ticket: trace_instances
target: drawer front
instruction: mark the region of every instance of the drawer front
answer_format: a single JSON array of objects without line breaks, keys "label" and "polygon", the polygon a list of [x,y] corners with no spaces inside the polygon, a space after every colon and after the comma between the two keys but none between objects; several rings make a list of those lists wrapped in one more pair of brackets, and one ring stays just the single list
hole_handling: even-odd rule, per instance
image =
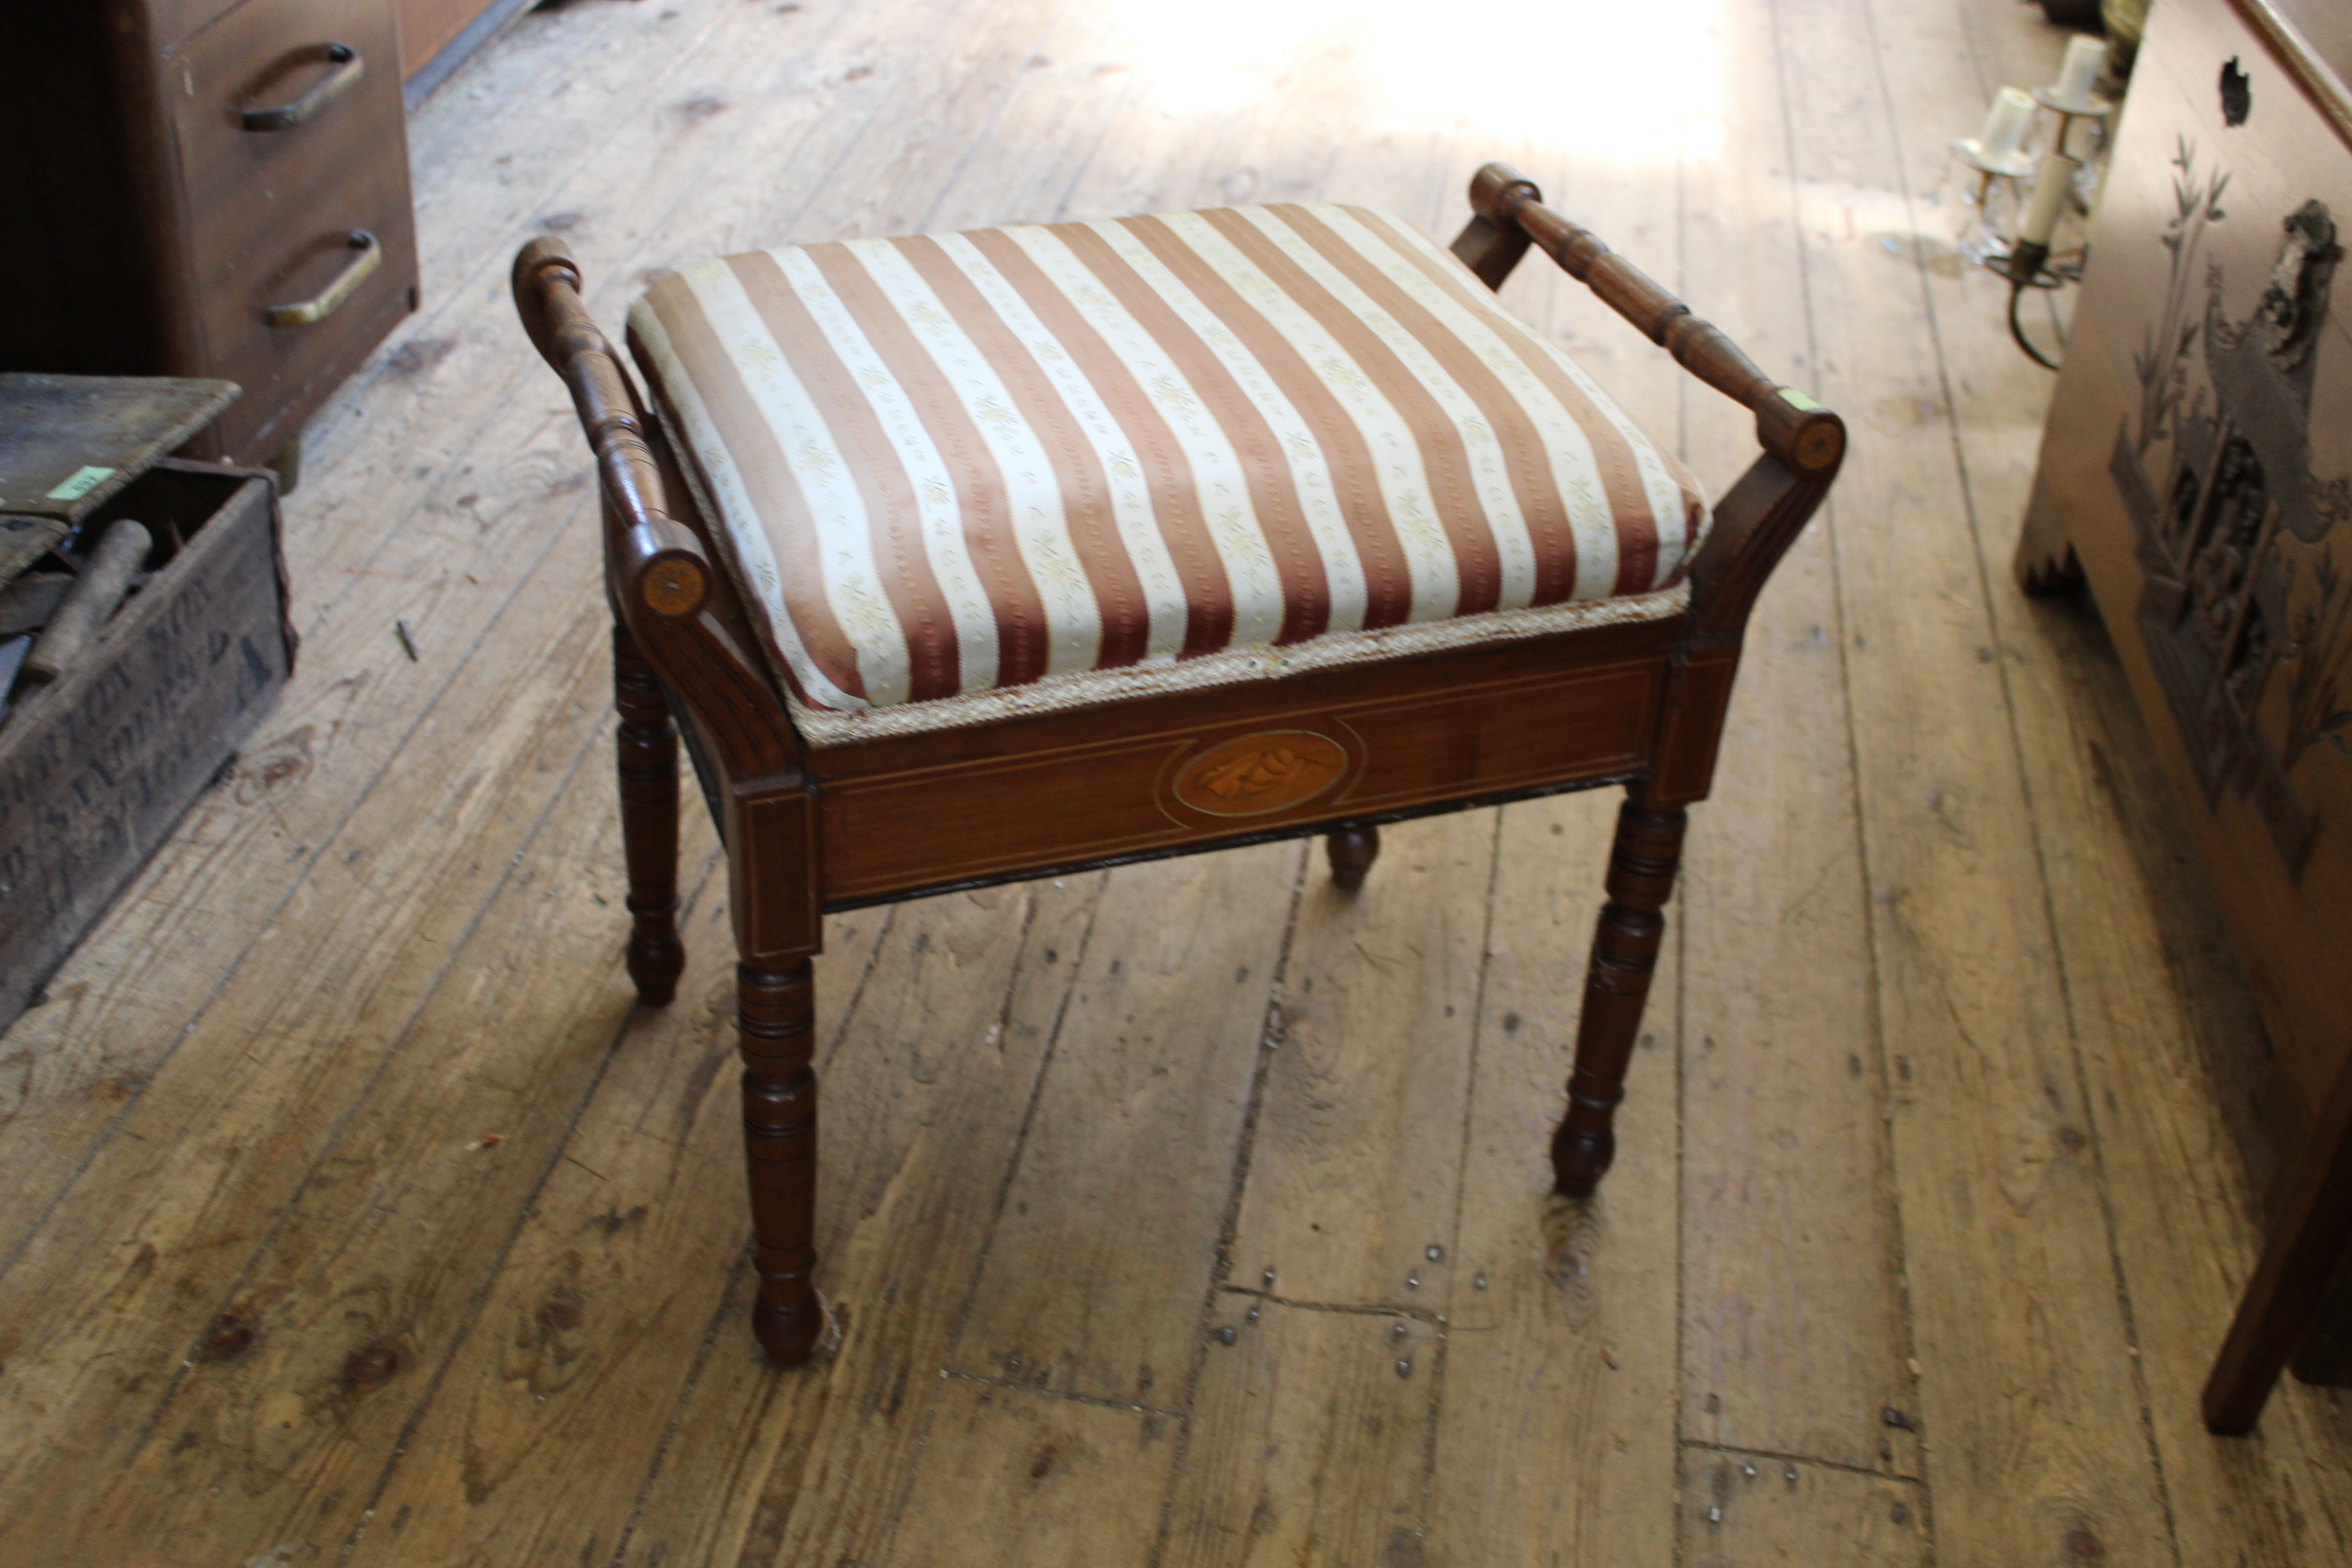
[{"label": "drawer front", "polygon": [[[416,273],[395,31],[386,0],[247,0],[167,59],[164,82],[173,107],[189,237],[190,281],[205,374],[236,381],[246,391],[218,427],[225,454],[254,461],[268,456],[413,303]],[[314,320],[295,321],[290,308],[305,306]]]},{"label": "drawer front", "polygon": [[490,9],[496,0],[397,0],[403,57],[403,75],[411,78],[433,61],[476,21]]},{"label": "drawer front", "polygon": [[233,7],[236,0],[149,0],[146,8],[150,21],[150,43],[158,53],[168,53],[178,44]]}]

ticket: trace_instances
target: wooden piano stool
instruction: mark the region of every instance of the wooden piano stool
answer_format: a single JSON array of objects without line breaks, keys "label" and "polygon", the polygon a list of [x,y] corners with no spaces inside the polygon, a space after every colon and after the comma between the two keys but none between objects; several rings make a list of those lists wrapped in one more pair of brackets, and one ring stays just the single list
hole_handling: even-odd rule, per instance
[{"label": "wooden piano stool", "polygon": [[[753,1327],[776,1364],[803,1363],[823,1330],[813,1231],[817,1120],[811,969],[827,911],[1307,834],[1328,837],[1335,881],[1360,887],[1385,822],[1609,784],[1625,787],[1553,1166],[1561,1193],[1589,1195],[1603,1173],[1691,803],[1707,795],[1750,605],[1838,472],[1846,439],[1838,416],[1763,375],[1729,341],[1496,163],[1471,183],[1472,218],[1448,252],[1381,214],[1339,206],[1276,206],[782,249],[704,262],[657,281],[631,313],[628,339],[651,395],[644,397],[583,305],[580,272],[559,243],[535,239],[516,258],[513,291],[531,340],[569,384],[601,474],[632,931],[627,967],[646,1005],[668,1002],[684,963],[675,918],[680,726],[726,844],[737,945],[746,1142],[761,1290]],[[1708,384],[1754,411],[1759,455],[1710,512],[1695,484],[1572,366],[1491,299],[1533,243]]]}]

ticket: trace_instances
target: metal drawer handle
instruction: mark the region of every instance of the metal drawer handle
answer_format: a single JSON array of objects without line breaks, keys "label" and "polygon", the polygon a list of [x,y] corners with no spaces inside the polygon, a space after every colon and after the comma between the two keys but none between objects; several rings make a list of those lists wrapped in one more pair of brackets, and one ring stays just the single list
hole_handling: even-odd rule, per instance
[{"label": "metal drawer handle", "polygon": [[363,61],[356,49],[342,43],[330,43],[320,47],[320,57],[338,67],[292,101],[274,108],[242,110],[240,118],[243,128],[249,132],[272,132],[292,128],[304,122],[315,110],[359,79],[363,73]]},{"label": "metal drawer handle", "polygon": [[266,307],[266,317],[272,327],[293,327],[312,324],[326,319],[348,300],[362,281],[382,264],[382,249],[374,236],[365,230],[352,230],[347,240],[353,255],[331,282],[308,300]]}]

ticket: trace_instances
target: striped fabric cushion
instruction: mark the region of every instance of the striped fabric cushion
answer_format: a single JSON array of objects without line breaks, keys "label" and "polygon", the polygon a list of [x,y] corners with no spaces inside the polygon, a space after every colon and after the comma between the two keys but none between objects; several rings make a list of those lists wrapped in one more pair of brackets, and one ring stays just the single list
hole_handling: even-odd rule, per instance
[{"label": "striped fabric cushion", "polygon": [[1673,615],[1687,599],[1680,582],[1708,521],[1698,487],[1563,356],[1511,318],[1453,256],[1392,218],[1354,207],[1278,205],[781,249],[706,261],[658,280],[630,312],[631,344],[680,441],[698,495],[757,610],[805,732],[817,743],[1585,624]]}]

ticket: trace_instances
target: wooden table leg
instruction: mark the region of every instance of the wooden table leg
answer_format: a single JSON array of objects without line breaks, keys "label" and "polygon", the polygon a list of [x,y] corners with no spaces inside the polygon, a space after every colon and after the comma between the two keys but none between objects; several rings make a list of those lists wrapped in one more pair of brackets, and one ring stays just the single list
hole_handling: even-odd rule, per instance
[{"label": "wooden table leg", "polygon": [[2202,1413],[2209,1430],[2218,1435],[2241,1436],[2252,1430],[2275,1381],[2315,1318],[2352,1237],[2352,1062],[2338,1073],[2329,1098],[2306,1142],[2279,1181],[2273,1219],[2261,1257],[2203,1392]]}]

